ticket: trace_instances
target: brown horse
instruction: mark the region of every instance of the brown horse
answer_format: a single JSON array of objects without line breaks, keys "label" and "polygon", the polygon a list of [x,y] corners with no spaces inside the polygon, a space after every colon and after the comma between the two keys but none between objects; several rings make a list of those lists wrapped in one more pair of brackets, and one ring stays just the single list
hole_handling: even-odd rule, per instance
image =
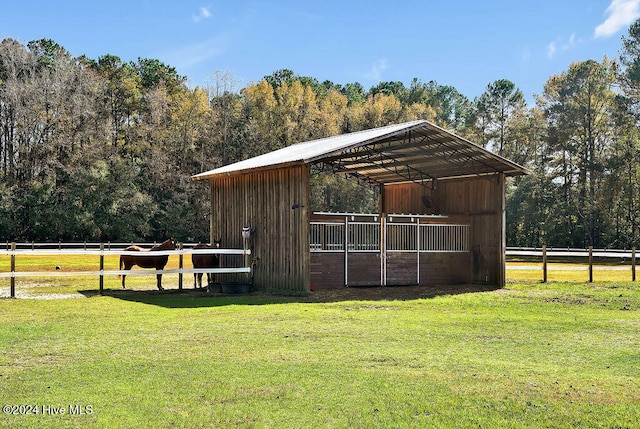
[{"label": "brown horse", "polygon": [[[220,258],[218,254],[192,254],[192,264],[195,269],[206,268],[215,268],[219,267]],[[204,244],[200,243],[192,249],[209,249],[220,248],[221,239],[214,240],[214,245]],[[194,289],[197,287],[202,288],[202,281],[203,273],[194,273]],[[207,283],[209,284],[213,283],[214,277],[214,273],[207,273]]]},{"label": "brown horse", "polygon": [[[168,255],[153,256],[153,251],[176,250],[176,241],[173,239],[168,239],[159,245],[155,245],[150,249],[144,249],[138,246],[130,246],[124,249],[126,251],[133,251],[140,252],[140,255],[120,255],[120,269],[121,271],[124,264],[124,270],[130,270],[135,264],[142,268],[153,268],[157,270],[163,270],[168,261]],[[157,286],[159,290],[163,290],[161,283],[162,274],[157,274]],[[126,275],[122,275],[122,287],[125,288],[125,281]]]}]

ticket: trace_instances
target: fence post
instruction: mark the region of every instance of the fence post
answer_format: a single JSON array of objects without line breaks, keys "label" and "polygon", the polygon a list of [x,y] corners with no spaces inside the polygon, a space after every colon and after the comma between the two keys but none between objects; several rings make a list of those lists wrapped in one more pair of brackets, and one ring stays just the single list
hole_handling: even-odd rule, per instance
[{"label": "fence post", "polygon": [[15,290],[15,276],[13,275],[15,272],[15,257],[16,243],[12,241],[11,246],[11,251],[10,264],[10,268],[12,275],[10,279],[10,297],[14,299],[16,295]]},{"label": "fence post", "polygon": [[[254,230],[250,227],[243,227],[242,231],[243,245],[243,251],[244,267],[251,267],[251,256],[249,253],[250,245],[250,241]],[[253,284],[253,273],[249,272],[244,277]]]},{"label": "fence post", "polygon": [[104,282],[104,273],[103,275],[104,267],[104,243],[100,243],[100,265],[99,270],[100,268],[99,285],[99,292],[101,296],[103,294]]},{"label": "fence post", "polygon": [[636,249],[635,245],[632,249],[632,281],[635,282],[636,280]]},{"label": "fence post", "polygon": [[183,243],[179,243],[178,247],[180,252],[179,255],[179,286],[179,290],[183,290],[183,271],[182,273],[183,265]]},{"label": "fence post", "polygon": [[[249,235],[245,236],[243,236],[243,253],[244,259],[243,263],[245,268],[251,266],[251,257],[248,252],[250,246],[249,245]],[[249,229],[248,234],[250,234],[250,230]]]},{"label": "fence post", "polygon": [[588,258],[589,268],[589,282],[592,283],[593,281],[593,247],[591,246],[590,245],[588,250],[589,252]]},{"label": "fence post", "polygon": [[547,256],[546,245],[542,245],[542,253],[543,273],[543,283],[547,283]]}]

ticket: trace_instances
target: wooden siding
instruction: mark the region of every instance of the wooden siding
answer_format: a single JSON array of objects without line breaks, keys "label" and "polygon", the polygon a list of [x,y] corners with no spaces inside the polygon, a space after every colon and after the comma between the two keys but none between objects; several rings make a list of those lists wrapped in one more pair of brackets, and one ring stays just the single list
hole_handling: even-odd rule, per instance
[{"label": "wooden siding", "polygon": [[311,275],[312,289],[319,290],[340,288],[344,287],[345,275],[344,271],[345,261],[345,257],[344,252],[311,252]]},{"label": "wooden siding", "polygon": [[[463,284],[472,282],[472,256],[470,252],[449,253],[445,252],[420,252],[420,285],[426,286],[441,285]],[[311,252],[311,270],[312,282],[316,290],[337,288],[344,287],[344,252]],[[406,253],[387,253],[387,286],[417,284],[416,265],[416,253],[408,252]],[[350,263],[355,265],[350,267],[351,278],[349,286],[369,286],[380,285],[379,256],[373,253],[350,255]]]},{"label": "wooden siding", "polygon": [[349,252],[347,266],[348,264],[348,274],[347,278],[348,286],[377,286],[381,285],[381,268],[380,255],[378,252],[366,253],[359,253]]},{"label": "wooden siding", "polygon": [[386,269],[386,281],[388,286],[399,285],[414,285],[418,284],[417,265],[418,261],[417,260],[418,254],[415,252],[387,252]]},{"label": "wooden siding", "polygon": [[[272,289],[306,291],[310,291],[309,213],[310,199],[309,169],[307,165],[296,166],[241,175],[211,179],[211,239],[222,238],[222,248],[243,248],[242,227],[250,227],[254,229],[254,235],[251,241],[252,259],[254,263],[254,286],[260,290]],[[242,280],[228,278],[224,280]]]},{"label": "wooden siding", "polygon": [[[439,214],[441,213],[437,205],[438,201],[434,199],[435,191],[413,183],[405,183],[396,185],[385,185],[381,193],[382,206],[381,213],[388,213],[425,214]],[[433,203],[435,207],[427,208],[423,202],[423,196],[429,198]]]},{"label": "wooden siding", "polygon": [[[491,176],[439,181],[430,189],[417,184],[386,185],[383,190],[381,207],[384,213],[440,214],[449,216],[444,222],[461,222],[471,225],[471,261],[458,267],[444,271],[451,274],[446,276],[453,282],[456,271],[469,270],[459,278],[467,278],[477,283],[484,283],[504,286],[505,276],[504,271],[505,231],[504,174],[498,174]],[[430,210],[423,203],[423,196],[429,197],[433,206]],[[440,266],[444,269],[446,264]]]},{"label": "wooden siding", "polygon": [[472,279],[471,270],[468,269],[471,264],[471,258],[469,253],[466,252],[462,253],[420,253],[420,285],[430,286],[437,285],[449,285],[471,283]]}]

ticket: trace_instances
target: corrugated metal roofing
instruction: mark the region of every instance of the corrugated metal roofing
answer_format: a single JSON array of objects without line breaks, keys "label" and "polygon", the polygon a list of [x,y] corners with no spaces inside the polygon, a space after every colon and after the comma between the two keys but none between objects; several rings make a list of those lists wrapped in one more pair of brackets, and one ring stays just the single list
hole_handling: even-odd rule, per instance
[{"label": "corrugated metal roofing", "polygon": [[529,174],[525,168],[426,121],[420,120],[300,143],[249,159],[225,166],[193,176],[195,180],[211,178],[218,176],[243,174],[254,171],[279,168],[299,164],[323,164],[334,171],[348,173],[372,183],[424,182],[429,180],[501,173],[511,176]]}]

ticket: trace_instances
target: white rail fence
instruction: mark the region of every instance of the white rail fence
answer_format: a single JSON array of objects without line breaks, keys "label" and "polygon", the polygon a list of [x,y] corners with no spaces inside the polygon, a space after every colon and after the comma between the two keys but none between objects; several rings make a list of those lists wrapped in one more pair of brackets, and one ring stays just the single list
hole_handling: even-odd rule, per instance
[{"label": "white rail fence", "polygon": [[[564,249],[555,249],[544,246],[541,248],[525,248],[507,247],[506,252],[507,258],[531,258],[540,259],[542,266],[514,265],[508,265],[508,270],[542,270],[542,282],[548,282],[548,271],[588,271],[589,275],[589,282],[593,282],[593,274],[594,270],[605,271],[631,271],[631,281],[636,281],[636,249],[635,247],[630,250],[608,249],[594,249],[590,247],[587,249],[578,249],[574,248]],[[580,261],[582,264],[571,267],[564,266],[558,267],[548,262],[550,258],[556,260],[567,259]],[[624,263],[624,265],[613,266],[609,265],[605,266],[599,266],[594,262],[594,258],[603,259],[612,259]]]},{"label": "white rail fence", "polygon": [[[110,243],[109,248],[105,248],[105,243],[9,243],[4,250],[0,250],[0,256],[10,256],[10,270],[6,272],[0,272],[0,279],[10,278],[10,296],[15,298],[15,279],[21,277],[66,277],[89,276],[99,277],[99,292],[103,293],[104,283],[104,276],[117,275],[139,275],[178,274],[179,278],[178,287],[182,290],[184,274],[210,273],[215,274],[250,274],[252,268],[248,257],[251,253],[250,249],[222,249],[218,248],[206,249],[200,249],[184,248],[182,244],[178,250],[153,251],[151,256],[165,256],[178,255],[178,268],[157,270],[150,269],[126,270],[104,270],[104,256],[119,256],[123,255],[144,256],[150,254],[146,252],[123,250],[131,243]],[[78,255],[95,256],[99,262],[99,269],[91,271],[16,271],[17,258],[28,256],[59,256],[61,255]],[[193,254],[242,256],[244,266],[238,267],[196,268],[184,268],[184,256]]]},{"label": "white rail fence", "polygon": [[[104,276],[119,275],[138,275],[179,274],[179,289],[182,289],[183,274],[207,273],[220,274],[234,273],[239,274],[250,274],[252,270],[249,257],[251,253],[250,249],[192,249],[194,244],[184,244],[181,249],[166,251],[154,251],[154,256],[178,255],[179,267],[174,269],[153,270],[149,269],[129,270],[104,270],[104,256],[132,255],[140,256],[140,252],[123,250],[132,243],[89,243],[85,242],[71,243],[7,243],[0,250],[0,256],[10,256],[10,271],[0,273],[0,279],[10,278],[10,296],[15,298],[15,279],[22,277],[61,277],[94,276],[99,277],[99,291],[103,292]],[[589,271],[589,282],[593,282],[593,270],[612,271],[631,271],[631,281],[636,281],[636,249],[627,250],[609,249],[555,249],[544,246],[541,248],[527,248],[507,247],[506,252],[507,258],[521,258],[539,260],[537,265],[518,265],[508,264],[508,270],[541,270],[543,283],[548,280],[548,271]],[[99,269],[91,271],[35,271],[25,272],[16,270],[16,259],[25,256],[56,256],[58,255],[77,255],[96,256],[99,261]],[[184,256],[192,254],[210,254],[243,256],[244,266],[238,267],[201,268],[184,268]],[[343,250],[344,225],[329,225],[323,246],[327,250]],[[564,259],[577,260],[581,264],[571,267],[564,266],[556,267],[549,263],[549,259],[560,260]],[[613,259],[624,262],[622,266],[598,266],[593,259]],[[312,251],[319,251],[313,245],[314,241],[312,236]],[[149,248],[156,243],[148,244]]]}]

